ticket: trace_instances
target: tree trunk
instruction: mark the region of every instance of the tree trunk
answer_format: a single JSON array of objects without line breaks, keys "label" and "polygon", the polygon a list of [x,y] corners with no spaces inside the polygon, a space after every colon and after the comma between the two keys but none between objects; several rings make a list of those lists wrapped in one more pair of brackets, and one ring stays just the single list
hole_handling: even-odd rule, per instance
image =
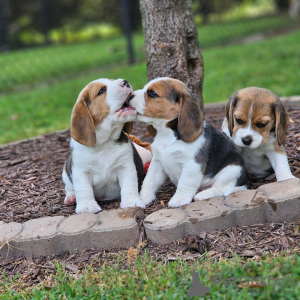
[{"label": "tree trunk", "polygon": [[199,100],[200,105],[203,109],[202,90],[204,73],[203,70],[203,60],[199,50],[198,35],[194,22],[192,12],[192,0],[140,0],[140,4],[144,31],[148,80],[152,80],[153,78],[166,76],[178,79],[186,83]]}]

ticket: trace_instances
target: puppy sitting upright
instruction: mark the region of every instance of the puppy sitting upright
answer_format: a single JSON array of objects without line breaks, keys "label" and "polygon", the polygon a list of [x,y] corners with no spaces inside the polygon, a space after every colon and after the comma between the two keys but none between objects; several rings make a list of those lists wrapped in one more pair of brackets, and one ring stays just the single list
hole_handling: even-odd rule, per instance
[{"label": "puppy sitting upright", "polygon": [[143,173],[143,165],[140,157],[132,143],[124,132],[130,128],[131,123],[136,117],[136,110],[128,105],[128,101],[132,95],[132,89],[126,80],[119,79],[117,80],[99,79],[88,84],[81,92],[73,109],[71,120],[71,140],[72,154],[66,161],[62,176],[65,186],[66,194],[65,203],[77,202],[76,213],[98,213],[101,209],[94,197],[108,199],[121,198],[121,207],[145,206],[139,197],[138,190],[138,177],[141,184]]},{"label": "puppy sitting upright", "polygon": [[263,178],[275,172],[278,181],[294,178],[290,170],[285,150],[283,146],[287,131],[289,120],[288,114],[283,104],[279,98],[267,89],[255,87],[250,87],[236,91],[229,99],[225,108],[225,117],[222,127],[222,131],[232,138],[243,158],[248,172],[255,178]]},{"label": "puppy sitting upright", "polygon": [[[168,176],[177,187],[176,193],[169,202],[169,207],[177,207],[189,203],[194,199],[201,200],[217,196],[226,196],[238,190],[243,190],[247,188],[248,178],[242,159],[231,140],[204,121],[197,101],[185,84],[181,81],[169,78],[158,78],[149,82],[143,89],[134,92],[134,96],[129,103],[138,111],[138,119],[152,125],[157,131],[152,147],[153,157],[139,196],[146,205],[155,199],[155,193]],[[198,193],[198,188],[212,186]]]}]

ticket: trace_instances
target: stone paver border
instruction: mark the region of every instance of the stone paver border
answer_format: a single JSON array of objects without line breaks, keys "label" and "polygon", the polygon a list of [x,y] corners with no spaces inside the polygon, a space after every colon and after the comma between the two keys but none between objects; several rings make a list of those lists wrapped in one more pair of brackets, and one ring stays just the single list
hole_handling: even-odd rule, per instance
[{"label": "stone paver border", "polygon": [[[167,243],[181,238],[188,235],[192,235],[204,231],[222,230],[234,226],[245,226],[255,224],[271,222],[290,222],[299,220],[300,212],[300,179],[296,178],[264,185],[255,190],[242,191],[234,193],[226,197],[215,197],[207,200],[194,202],[175,209],[168,208],[159,210],[147,216],[144,221],[144,227],[148,238],[156,243]],[[143,210],[139,208],[132,208],[122,209],[116,209],[103,211],[98,214],[85,214],[73,215],[67,218],[60,216],[43,218],[30,220],[22,224],[13,222],[9,223],[0,222],[0,254],[3,258],[23,256],[27,257],[31,256],[60,254],[66,251],[76,252],[93,248],[98,249],[127,248],[137,243],[140,234],[136,218]]]},{"label": "stone paver border", "polygon": [[[146,217],[143,224],[148,238],[156,243],[167,243],[181,238],[187,235],[197,234],[202,231],[222,230],[234,226],[244,226],[261,223],[287,221],[285,222],[300,221],[300,179],[295,178],[263,185],[256,190],[241,191],[232,194],[227,197],[217,197],[202,201],[193,202],[176,209],[162,209],[151,214]],[[87,214],[73,215],[67,218],[62,216],[48,217],[30,220],[22,224],[13,222],[9,223],[0,222],[0,258],[40,256],[60,254],[66,251],[75,252],[92,248],[97,249],[127,248],[137,243],[140,235],[139,229],[136,219],[143,210],[139,208],[120,209],[103,211],[98,214]],[[286,106],[292,109],[300,109],[300,97],[291,97],[284,101]]]}]

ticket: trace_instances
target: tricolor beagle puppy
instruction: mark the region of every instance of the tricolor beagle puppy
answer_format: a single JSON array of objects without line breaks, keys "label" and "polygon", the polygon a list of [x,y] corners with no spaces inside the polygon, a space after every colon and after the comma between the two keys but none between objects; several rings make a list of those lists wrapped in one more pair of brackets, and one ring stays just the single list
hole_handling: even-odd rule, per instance
[{"label": "tricolor beagle puppy", "polygon": [[[66,192],[65,203],[76,203],[76,213],[96,213],[102,210],[94,199],[110,199],[121,198],[121,208],[134,206],[145,207],[138,194],[138,180],[141,185],[143,173],[143,163],[136,149],[124,131],[128,131],[137,113],[135,109],[128,105],[128,101],[132,96],[132,89],[126,80],[118,79],[119,80],[99,79],[88,84],[80,93],[73,109],[71,119],[71,143],[72,153],[65,163],[62,176]],[[149,152],[140,147],[139,151],[143,150]]]},{"label": "tricolor beagle puppy", "polygon": [[236,91],[229,99],[225,108],[225,117],[222,127],[222,131],[232,138],[245,163],[247,171],[255,178],[263,178],[275,172],[278,181],[294,178],[290,170],[285,150],[283,145],[286,135],[289,122],[289,116],[281,100],[269,90],[256,87],[249,87]]},{"label": "tricolor beagle puppy", "polygon": [[[155,193],[168,176],[177,187],[176,192],[168,204],[171,207],[177,207],[189,203],[193,200],[201,200],[217,196],[226,196],[236,191],[247,189],[248,177],[241,157],[232,142],[227,136],[213,128],[207,123],[203,121],[203,115],[200,109],[198,102],[184,83],[178,80],[169,78],[158,78],[149,82],[142,90],[138,90],[133,93],[134,97],[130,99],[130,105],[138,111],[138,120],[145,122],[153,126],[157,132],[152,145],[153,158],[141,190],[140,196],[145,205],[149,203],[155,199]],[[200,187],[210,187],[203,191],[198,192]]]}]

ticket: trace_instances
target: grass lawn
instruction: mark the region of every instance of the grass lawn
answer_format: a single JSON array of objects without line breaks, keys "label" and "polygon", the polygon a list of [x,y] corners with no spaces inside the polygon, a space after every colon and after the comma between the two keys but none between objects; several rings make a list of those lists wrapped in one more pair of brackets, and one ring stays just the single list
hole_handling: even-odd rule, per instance
[{"label": "grass lawn", "polygon": [[[126,43],[123,37],[100,40],[76,44],[58,45],[36,48],[4,53],[0,53],[0,66],[1,70],[0,77],[0,93],[15,90],[17,85],[32,84],[39,82],[46,82],[50,79],[65,79],[66,75],[73,76],[81,72],[95,67],[104,69],[111,66],[126,62]],[[271,16],[246,19],[239,21],[225,22],[198,27],[199,41],[201,48],[206,47],[211,47],[243,37],[246,35],[277,30],[283,30],[297,24],[295,20],[285,16]],[[142,34],[136,34],[134,37],[135,50],[137,59],[143,59],[143,53],[144,39]]]},{"label": "grass lawn", "polygon": [[[78,278],[76,275],[67,273],[61,264],[56,263],[56,275],[49,277],[47,281],[41,283],[33,289],[27,289],[22,286],[22,281],[17,278],[9,282],[8,280],[0,284],[0,299],[10,300],[15,299],[146,299],[200,299],[188,296],[188,291],[192,284],[192,273],[197,272],[203,285],[210,288],[204,299],[300,299],[300,258],[296,255],[285,256],[282,254],[276,257],[264,256],[260,261],[250,260],[244,260],[239,257],[218,261],[211,262],[208,256],[191,262],[174,261],[170,263],[155,260],[148,254],[139,257],[131,263],[118,257],[113,266],[104,266],[97,270],[88,268],[84,275]],[[251,285],[252,278],[265,283]],[[234,276],[236,280],[234,285]]]},{"label": "grass lawn", "polygon": [[[204,102],[206,103],[226,101],[231,94],[237,89],[252,85],[268,88],[279,96],[300,95],[300,89],[299,81],[300,75],[300,58],[299,53],[300,29],[290,34],[248,44],[234,45],[219,47],[203,50],[205,74],[204,85]],[[48,132],[69,128],[71,111],[80,90],[90,81],[100,77],[117,78],[126,78],[135,89],[141,88],[147,81],[146,67],[144,61],[131,66],[121,63],[117,66],[103,67],[87,72],[83,72],[64,80],[53,80],[48,83],[37,84],[35,88],[7,93],[0,97],[0,125],[1,131],[0,144],[27,138]]]}]

